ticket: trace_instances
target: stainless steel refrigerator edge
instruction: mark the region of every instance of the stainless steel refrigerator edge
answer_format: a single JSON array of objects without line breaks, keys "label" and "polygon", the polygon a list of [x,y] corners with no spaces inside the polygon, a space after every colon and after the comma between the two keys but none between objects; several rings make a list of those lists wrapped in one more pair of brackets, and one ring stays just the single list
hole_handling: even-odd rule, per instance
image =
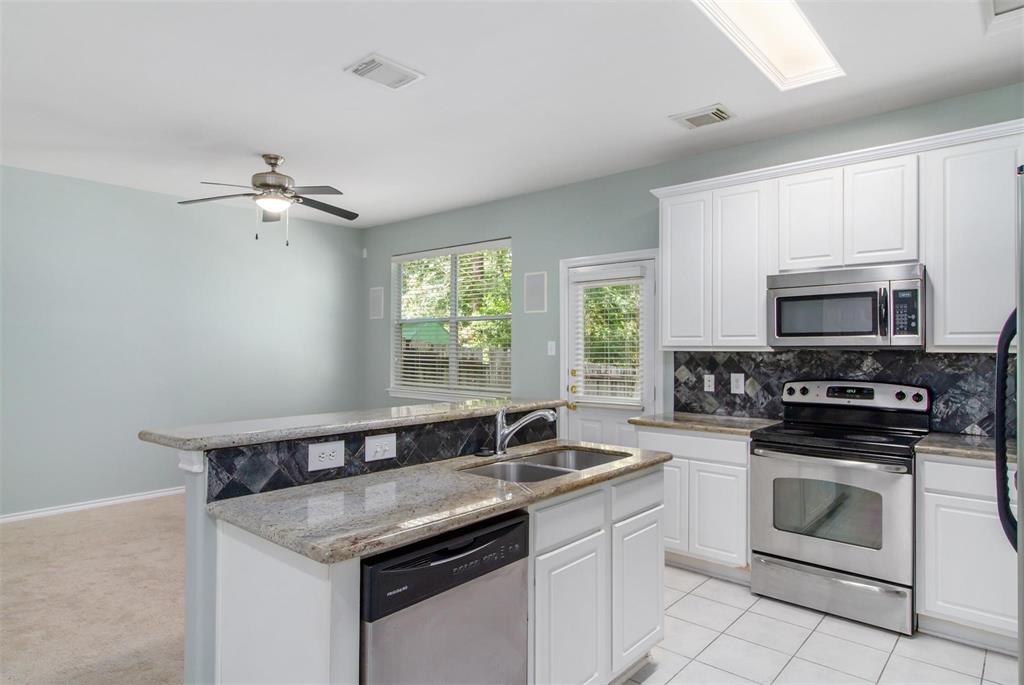
[{"label": "stainless steel refrigerator edge", "polygon": [[[1024,164],[1017,167],[1018,195],[1017,268],[1018,295],[1017,300],[1017,332],[1024,330],[1024,313],[1021,306],[1024,302],[1024,278],[1022,274],[1024,267],[1024,220]],[[1024,593],[1019,592],[1024,581],[1024,557],[1021,552],[1024,548],[1024,527],[1018,526],[1018,618],[1024,615]],[[1017,388],[1017,420],[1018,432],[1024,423],[1024,390],[1022,390],[1022,372],[1018,354],[1016,389]],[[1018,656],[1024,656],[1024,631],[1021,631],[1018,623]],[[1024,659],[1018,665],[1018,681],[1024,683]],[[1017,459],[1020,464],[1021,450],[1021,442],[1018,434],[1017,449]],[[1020,346],[1018,337],[1018,351]]]}]

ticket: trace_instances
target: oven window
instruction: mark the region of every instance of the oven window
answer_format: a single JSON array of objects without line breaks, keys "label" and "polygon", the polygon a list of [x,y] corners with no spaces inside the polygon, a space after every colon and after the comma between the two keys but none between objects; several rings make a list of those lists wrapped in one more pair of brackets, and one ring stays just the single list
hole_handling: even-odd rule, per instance
[{"label": "oven window", "polygon": [[866,489],[828,481],[798,478],[776,478],[773,483],[773,523],[775,528],[782,531],[874,549],[881,549],[883,541],[882,498],[880,494]]},{"label": "oven window", "polygon": [[782,337],[878,335],[877,318],[877,293],[870,292],[784,297],[777,298],[777,335]]}]

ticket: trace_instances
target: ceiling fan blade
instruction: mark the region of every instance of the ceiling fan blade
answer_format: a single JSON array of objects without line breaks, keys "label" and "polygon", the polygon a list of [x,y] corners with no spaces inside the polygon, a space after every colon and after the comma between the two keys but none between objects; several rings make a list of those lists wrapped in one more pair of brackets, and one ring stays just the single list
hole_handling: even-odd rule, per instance
[{"label": "ceiling fan blade", "polygon": [[243,197],[253,197],[259,194],[257,193],[241,193],[237,194],[233,194],[188,200],[178,202],[178,204],[184,205],[218,200],[230,198]]},{"label": "ceiling fan blade", "polygon": [[280,221],[281,217],[281,213],[272,213],[261,209],[261,221],[265,223],[266,222],[276,222]]},{"label": "ceiling fan blade", "polygon": [[292,189],[298,194],[319,195],[339,195],[343,194],[341,191],[331,186],[323,185],[319,185],[315,186],[297,186]]},{"label": "ceiling fan blade", "polygon": [[252,189],[252,186],[248,185],[228,184],[224,183],[214,182],[200,181],[201,184],[231,187],[243,188]]},{"label": "ceiling fan blade", "polygon": [[354,220],[359,216],[357,213],[341,208],[336,207],[308,198],[300,196],[296,196],[302,205],[328,213],[348,220]]}]

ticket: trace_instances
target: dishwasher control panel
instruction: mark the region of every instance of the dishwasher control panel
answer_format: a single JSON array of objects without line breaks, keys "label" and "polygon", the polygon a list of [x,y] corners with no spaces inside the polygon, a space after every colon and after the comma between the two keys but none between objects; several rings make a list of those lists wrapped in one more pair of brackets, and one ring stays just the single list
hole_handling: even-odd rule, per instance
[{"label": "dishwasher control panel", "polygon": [[525,558],[528,554],[528,514],[514,513],[467,528],[460,529],[407,547],[364,560],[362,566],[362,620],[372,622],[433,596]]}]

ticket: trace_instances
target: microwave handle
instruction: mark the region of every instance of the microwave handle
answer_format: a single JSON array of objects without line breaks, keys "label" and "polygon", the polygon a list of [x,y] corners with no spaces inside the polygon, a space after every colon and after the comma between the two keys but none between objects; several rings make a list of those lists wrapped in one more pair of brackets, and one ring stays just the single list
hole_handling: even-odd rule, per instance
[{"label": "microwave handle", "polygon": [[879,334],[888,338],[889,332],[889,304],[888,289],[884,287],[879,289]]}]

